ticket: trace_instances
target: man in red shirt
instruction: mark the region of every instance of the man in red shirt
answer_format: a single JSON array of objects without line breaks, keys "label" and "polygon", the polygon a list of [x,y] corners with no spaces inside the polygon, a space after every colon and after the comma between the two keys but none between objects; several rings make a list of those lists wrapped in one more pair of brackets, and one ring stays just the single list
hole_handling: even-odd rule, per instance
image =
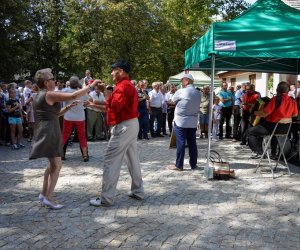
[{"label": "man in red shirt", "polygon": [[138,116],[138,97],[136,89],[129,79],[130,65],[121,59],[111,66],[112,68],[112,79],[116,82],[116,86],[112,94],[108,99],[106,103],[106,108],[108,119],[108,123],[111,127],[111,135],[104,158],[104,163],[102,185],[102,191],[101,198],[97,197],[90,200],[90,204],[94,206],[111,206],[114,202],[115,192],[120,173],[122,162],[125,155],[126,155],[128,168],[132,179],[130,197],[139,200],[144,199],[144,192],[140,164],[137,149],[137,138],[139,129]]},{"label": "man in red shirt", "polygon": [[246,83],[246,92],[242,98],[242,106],[243,112],[242,110],[241,130],[241,141],[240,145],[246,145],[247,139],[247,131],[249,127],[249,123],[251,114],[251,111],[256,101],[260,96],[260,94],[259,93],[255,91],[255,87],[254,84]]},{"label": "man in red shirt", "polygon": [[[266,118],[265,119],[264,122],[260,125],[253,127],[248,130],[248,138],[249,146],[256,155],[251,157],[253,159],[259,159],[263,153],[262,142],[264,136],[271,134],[277,122],[284,118],[290,118],[296,116],[298,112],[296,101],[288,96],[289,87],[288,83],[284,82],[279,82],[277,89],[277,96],[273,97],[262,111],[256,111],[254,115]],[[274,136],[271,142],[271,155],[276,158],[276,150],[277,144],[276,139]],[[288,124],[281,124],[277,127],[276,131],[282,133],[286,133],[288,128]]]}]

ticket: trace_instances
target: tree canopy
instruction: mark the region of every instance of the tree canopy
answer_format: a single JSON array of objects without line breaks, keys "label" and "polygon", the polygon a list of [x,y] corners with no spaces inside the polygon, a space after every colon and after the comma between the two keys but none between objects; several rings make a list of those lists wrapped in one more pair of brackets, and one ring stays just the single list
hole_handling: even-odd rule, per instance
[{"label": "tree canopy", "polygon": [[37,69],[49,66],[58,77],[65,78],[73,74],[82,76],[85,70],[90,69],[95,76],[110,82],[110,65],[117,59],[126,59],[132,64],[132,79],[166,80],[169,76],[182,70],[184,66],[184,51],[206,32],[215,17],[229,20],[235,17],[248,7],[244,0],[123,0],[49,0],[45,1],[37,0],[2,0],[0,7],[0,67],[0,80],[12,80],[14,74],[26,74],[33,75]]}]

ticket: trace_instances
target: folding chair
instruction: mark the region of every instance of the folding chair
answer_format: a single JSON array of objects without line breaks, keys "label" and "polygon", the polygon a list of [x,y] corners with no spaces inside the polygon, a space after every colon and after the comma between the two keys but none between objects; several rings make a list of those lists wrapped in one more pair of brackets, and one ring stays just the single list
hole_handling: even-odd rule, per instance
[{"label": "folding chair", "polygon": [[[284,149],[292,123],[292,119],[290,118],[284,118],[277,122],[271,134],[264,137],[263,140],[263,145],[264,151],[254,172],[255,173],[261,166],[262,168],[261,163],[265,156],[267,156],[268,162],[268,166],[271,170],[272,174],[273,179],[274,177],[274,170],[278,165],[279,161],[281,157],[282,156],[286,167],[288,171],[289,175],[291,175],[291,173],[284,153]],[[277,161],[276,159],[276,163],[275,167],[272,167],[270,156],[269,149],[271,142],[271,141],[274,136],[276,137],[280,152]],[[283,125],[285,124],[289,127],[285,133],[281,133],[277,131],[278,126]]]}]

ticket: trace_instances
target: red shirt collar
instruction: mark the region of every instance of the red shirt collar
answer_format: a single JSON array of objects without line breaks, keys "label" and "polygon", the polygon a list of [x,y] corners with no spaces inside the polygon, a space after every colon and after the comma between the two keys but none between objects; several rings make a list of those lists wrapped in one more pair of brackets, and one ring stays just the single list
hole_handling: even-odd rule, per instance
[{"label": "red shirt collar", "polygon": [[121,83],[125,80],[129,80],[129,77],[125,77],[120,80],[121,81],[116,82],[116,86],[117,85]]}]

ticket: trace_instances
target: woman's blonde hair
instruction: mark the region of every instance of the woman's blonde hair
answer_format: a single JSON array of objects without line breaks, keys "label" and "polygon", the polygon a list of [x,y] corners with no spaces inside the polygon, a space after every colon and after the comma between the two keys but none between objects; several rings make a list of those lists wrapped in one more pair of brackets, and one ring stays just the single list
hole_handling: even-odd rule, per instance
[{"label": "woman's blonde hair", "polygon": [[39,88],[43,89],[45,87],[44,84],[45,81],[49,80],[49,75],[52,74],[52,70],[50,68],[46,68],[44,69],[38,70],[35,75],[34,79]]}]

